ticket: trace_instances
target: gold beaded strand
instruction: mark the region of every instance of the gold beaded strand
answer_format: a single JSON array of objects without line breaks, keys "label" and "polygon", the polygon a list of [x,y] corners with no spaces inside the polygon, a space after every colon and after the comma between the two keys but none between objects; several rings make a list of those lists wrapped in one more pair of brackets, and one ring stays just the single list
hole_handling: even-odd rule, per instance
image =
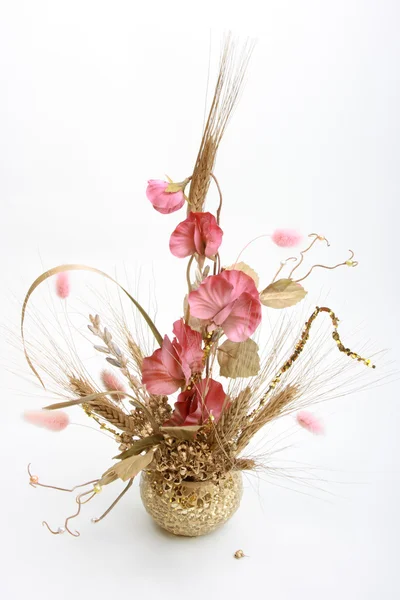
[{"label": "gold beaded strand", "polygon": [[305,326],[300,338],[295,347],[294,351],[288,360],[282,366],[270,384],[266,392],[263,396],[259,404],[259,408],[264,405],[270,392],[274,389],[279,382],[282,376],[293,364],[297,359],[303,350],[305,345],[309,338],[309,332],[312,324],[319,314],[323,312],[328,313],[332,322],[334,330],[332,333],[332,337],[335,341],[339,351],[344,353],[351,358],[363,363],[367,366],[374,369],[377,367],[373,364],[372,364],[370,359],[366,359],[361,356],[349,348],[345,347],[341,340],[337,329],[339,320],[335,314],[330,308],[324,307],[317,307],[305,324]]}]

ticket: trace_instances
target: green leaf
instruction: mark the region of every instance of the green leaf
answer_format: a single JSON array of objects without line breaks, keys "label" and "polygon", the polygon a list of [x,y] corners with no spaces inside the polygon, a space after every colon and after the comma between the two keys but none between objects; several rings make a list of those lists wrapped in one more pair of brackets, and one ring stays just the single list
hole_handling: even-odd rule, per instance
[{"label": "green leaf", "polygon": [[255,341],[250,338],[243,342],[237,343],[227,340],[219,347],[217,356],[220,367],[220,375],[231,378],[245,377],[249,377],[257,375],[260,369],[260,358],[258,352],[259,348]]},{"label": "green leaf", "polygon": [[184,427],[160,427],[160,431],[165,435],[176,439],[185,440],[189,440],[187,441],[193,440],[196,436],[197,432],[200,430],[201,426],[186,426]]},{"label": "green leaf", "polygon": [[260,300],[262,304],[271,308],[281,309],[293,306],[302,300],[303,300],[307,293],[300,284],[290,279],[281,279],[272,283],[260,293]]}]

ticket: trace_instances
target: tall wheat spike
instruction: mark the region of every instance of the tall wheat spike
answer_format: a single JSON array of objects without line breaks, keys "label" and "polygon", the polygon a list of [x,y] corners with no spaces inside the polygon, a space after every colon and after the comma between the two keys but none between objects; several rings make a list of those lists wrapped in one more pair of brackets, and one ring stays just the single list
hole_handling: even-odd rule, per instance
[{"label": "tall wheat spike", "polygon": [[245,75],[254,44],[252,41],[247,41],[239,52],[235,42],[230,34],[225,37],[220,63],[219,72],[212,102],[192,177],[189,195],[189,202],[191,210],[197,212],[202,211],[214,167],[218,148],[229,119],[236,104],[243,85]]}]

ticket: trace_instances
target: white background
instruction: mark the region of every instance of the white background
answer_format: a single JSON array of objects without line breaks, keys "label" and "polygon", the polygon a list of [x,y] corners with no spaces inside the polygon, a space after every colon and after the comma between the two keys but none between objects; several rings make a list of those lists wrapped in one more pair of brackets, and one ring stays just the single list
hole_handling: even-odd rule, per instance
[{"label": "white background", "polygon": [[[28,286],[41,271],[62,262],[81,262],[134,278],[140,272],[156,281],[159,329],[168,333],[179,314],[184,284],[184,265],[167,253],[168,236],[183,214],[165,217],[153,211],[144,194],[147,179],[169,175],[178,181],[191,173],[201,136],[211,38],[211,84],[223,32],[229,28],[241,36],[258,38],[243,96],[221,146],[216,171],[226,196],[223,217],[225,262],[232,262],[247,240],[282,225],[326,234],[333,246],[322,258],[330,264],[343,260],[349,247],[356,249],[359,268],[316,273],[308,287],[311,306],[322,293],[343,320],[343,334],[357,328],[359,337],[377,349],[391,348],[380,367],[383,373],[394,368],[399,345],[397,259],[399,176],[399,3],[395,0],[372,0],[227,2],[43,1],[2,0],[0,12],[0,93],[1,313],[4,326],[17,332],[19,305]],[[284,477],[248,477],[240,513],[220,531],[200,539],[172,538],[154,527],[142,508],[136,486],[107,520],[94,527],[89,519],[113,500],[108,491],[84,512],[78,526],[82,537],[50,536],[40,524],[45,517],[56,527],[73,508],[73,497],[28,487],[25,469],[28,461],[49,484],[74,485],[106,468],[115,449],[113,443],[89,430],[72,426],[59,436],[31,428],[20,420],[22,410],[49,402],[35,384],[20,378],[29,374],[20,354],[14,356],[6,334],[2,336],[1,521],[1,596],[7,600],[29,598],[220,598],[267,597],[276,600],[314,599],[389,600],[399,598],[398,559],[400,483],[398,391],[394,382],[316,407],[328,430],[322,439],[300,432],[283,456],[301,477],[318,476],[314,488]],[[268,280],[282,256],[266,239],[255,242],[244,257]],[[236,562],[231,555],[241,547],[249,557]],[[296,430],[289,418],[287,431]]]}]

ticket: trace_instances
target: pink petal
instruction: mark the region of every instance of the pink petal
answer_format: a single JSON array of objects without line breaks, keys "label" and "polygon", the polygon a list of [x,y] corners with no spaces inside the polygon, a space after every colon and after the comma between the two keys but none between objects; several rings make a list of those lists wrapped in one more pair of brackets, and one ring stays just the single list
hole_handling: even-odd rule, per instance
[{"label": "pink petal", "polygon": [[219,275],[207,277],[198,290],[191,292],[188,296],[188,300],[192,316],[202,319],[211,319],[225,307],[232,300],[233,287],[227,280]]},{"label": "pink petal", "polygon": [[257,288],[253,279],[248,275],[242,271],[237,270],[233,269],[222,271],[221,276],[233,286],[234,292],[234,297],[237,298],[244,292],[251,294],[255,299],[259,300],[259,294]]},{"label": "pink petal", "polygon": [[49,430],[57,432],[61,431],[67,427],[70,422],[68,414],[63,411],[55,411],[42,410],[38,411],[26,411],[23,416],[25,420],[31,424],[48,429]]},{"label": "pink petal", "polygon": [[171,377],[176,380],[182,380],[183,376],[180,358],[179,353],[176,342],[171,342],[167,335],[165,337],[161,349],[161,359],[165,367],[169,373]]},{"label": "pink petal", "polygon": [[161,348],[155,351],[151,357],[144,358],[142,365],[142,383],[146,385],[147,390],[152,394],[160,395],[167,394],[165,395],[171,394],[178,390],[181,384],[181,381],[173,378],[162,361],[162,351]]},{"label": "pink petal", "polygon": [[196,251],[200,256],[204,256],[205,254],[205,240],[202,236],[202,233],[200,228],[200,224],[194,213],[190,213],[194,215],[194,217],[195,225],[193,235],[193,241]]},{"label": "pink petal", "polygon": [[203,252],[206,257],[210,258],[216,254],[222,242],[223,233],[222,229],[218,225],[216,219],[211,213],[207,212],[208,213],[194,213],[197,219],[199,231],[201,232],[201,237],[205,246]]},{"label": "pink petal", "polygon": [[260,324],[262,315],[261,310],[261,305],[259,299],[255,300],[251,294],[247,293],[243,293],[235,303],[227,319],[222,323],[222,327],[228,339],[234,342],[241,342],[247,340],[255,331]]},{"label": "pink petal", "polygon": [[182,349],[180,355],[181,360],[186,362],[193,373],[200,372],[203,370],[204,356],[204,352],[202,348],[202,335],[198,332],[193,330],[181,319],[174,323],[173,332],[177,339]]},{"label": "pink petal", "polygon": [[194,239],[195,223],[187,219],[179,224],[171,235],[169,245],[171,253],[176,257],[183,258],[194,254],[196,250]]},{"label": "pink petal", "polygon": [[178,396],[178,400],[174,405],[174,410],[171,417],[168,421],[163,424],[166,426],[181,426],[184,424],[189,424],[185,421],[188,417],[191,406],[191,399],[193,395],[193,391],[188,392],[183,392]]},{"label": "pink petal", "polygon": [[226,399],[226,395],[221,384],[211,379],[203,379],[196,384],[193,389],[184,391],[179,395],[178,400],[175,404],[173,413],[166,425],[184,426],[201,424],[208,420],[211,415],[216,420],[218,420],[225,405]]},{"label": "pink petal", "polygon": [[203,412],[205,421],[209,416],[213,416],[216,422],[218,420],[224,407],[225,401],[227,396],[221,384],[213,379],[203,379],[197,387],[199,395],[202,398],[204,407]]},{"label": "pink petal", "polygon": [[159,180],[149,180],[146,195],[157,211],[163,214],[168,214],[179,210],[185,202],[185,197],[183,191],[174,192],[170,193],[165,191],[169,184],[167,182]]}]

